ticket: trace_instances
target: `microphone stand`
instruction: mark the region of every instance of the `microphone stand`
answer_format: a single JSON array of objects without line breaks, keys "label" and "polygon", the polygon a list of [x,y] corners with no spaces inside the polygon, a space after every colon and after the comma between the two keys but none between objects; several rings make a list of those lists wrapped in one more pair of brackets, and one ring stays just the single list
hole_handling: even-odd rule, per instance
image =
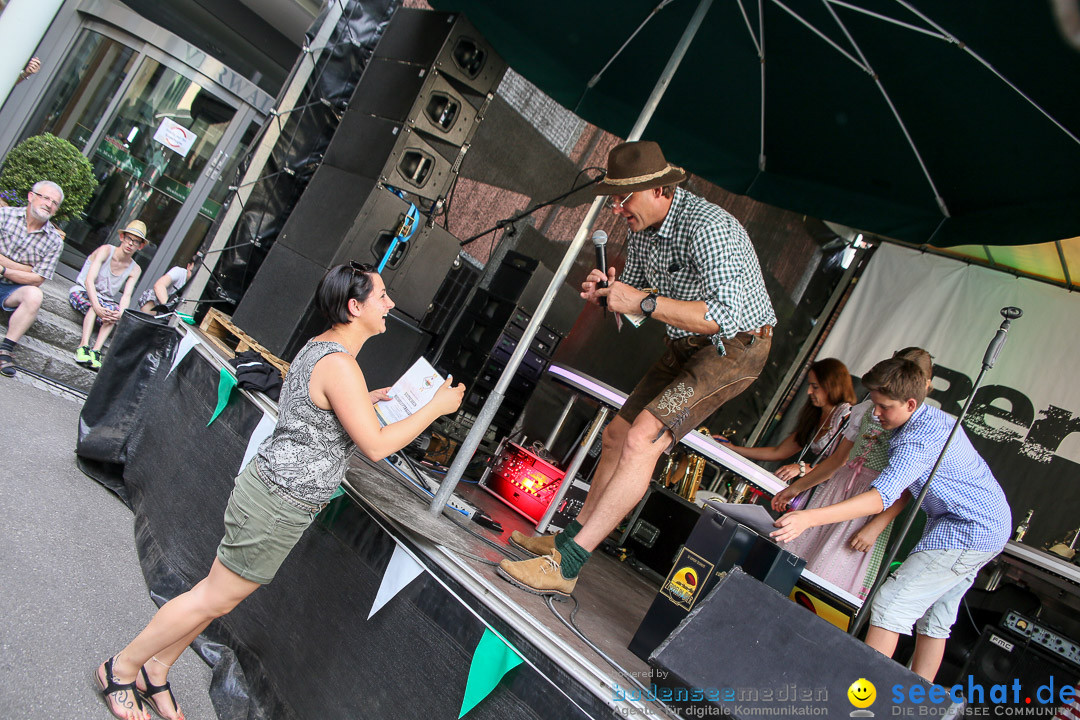
[{"label": "microphone stand", "polygon": [[1004,319],[995,336],[989,344],[983,358],[981,370],[974,383],[968,398],[951,431],[938,457],[924,486],[907,514],[903,525],[892,548],[883,560],[875,581],[849,629],[849,634],[856,635],[868,620],[872,601],[887,577],[889,569],[899,550],[900,543],[909,531],[951,443],[960,428],[986,372],[993,367],[999,353],[1004,345],[1011,321],[1022,316],[1022,309],[1009,306],[1000,311]]},{"label": "microphone stand", "polygon": [[571,188],[571,190],[508,218],[497,221],[495,225],[465,240],[459,242],[459,246],[463,247],[493,232],[510,226],[543,208],[558,202],[573,194],[590,186],[599,183],[607,174],[602,172],[597,178],[591,180],[583,185]]}]

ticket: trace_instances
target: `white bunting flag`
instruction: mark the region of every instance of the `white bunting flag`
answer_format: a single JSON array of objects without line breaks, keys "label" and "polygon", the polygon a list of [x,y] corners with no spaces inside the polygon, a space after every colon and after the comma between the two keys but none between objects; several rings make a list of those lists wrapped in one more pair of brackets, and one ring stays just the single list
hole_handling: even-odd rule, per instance
[{"label": "white bunting flag", "polygon": [[197,345],[201,344],[201,339],[193,332],[187,332],[182,338],[177,348],[171,367],[167,376],[171,374],[182,360],[188,353],[193,348]]},{"label": "white bunting flag", "polygon": [[262,417],[249,439],[245,454],[238,470],[239,473],[251,460],[254,456],[259,446],[272,432],[276,424],[276,419],[269,414],[264,412]]},{"label": "white bunting flag", "polygon": [[376,597],[368,616],[368,620],[423,571],[423,567],[407,552],[398,543],[384,574]]}]

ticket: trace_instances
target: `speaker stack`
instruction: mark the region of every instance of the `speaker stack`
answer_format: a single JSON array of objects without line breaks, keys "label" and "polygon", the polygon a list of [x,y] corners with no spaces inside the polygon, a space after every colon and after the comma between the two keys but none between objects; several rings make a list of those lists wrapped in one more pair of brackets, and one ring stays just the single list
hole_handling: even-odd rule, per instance
[{"label": "speaker stack", "polygon": [[[440,210],[506,65],[462,15],[404,8],[396,10],[361,78],[322,161],[235,312],[233,320],[277,356],[290,360],[308,338],[328,327],[313,305],[317,283],[329,268],[350,261],[379,264],[414,204],[421,210],[420,224],[408,242],[398,244],[381,275],[397,307],[392,311],[394,332],[412,349],[385,370],[396,379],[429,345],[438,323],[424,321],[435,308],[435,298],[456,263],[460,268],[458,240],[425,216]],[[405,199],[387,188],[395,188]]]},{"label": "speaker stack", "polygon": [[[487,289],[478,289],[448,337],[445,349],[435,366],[444,374],[451,374],[466,385],[467,391],[458,415],[444,423],[443,431],[461,441],[501,376],[553,276],[552,272],[534,259],[510,250],[494,274]],[[564,284],[532,341],[506,392],[505,397],[492,423],[493,437],[509,433],[546,369],[558,345],[572,326],[580,307],[578,299]]]}]

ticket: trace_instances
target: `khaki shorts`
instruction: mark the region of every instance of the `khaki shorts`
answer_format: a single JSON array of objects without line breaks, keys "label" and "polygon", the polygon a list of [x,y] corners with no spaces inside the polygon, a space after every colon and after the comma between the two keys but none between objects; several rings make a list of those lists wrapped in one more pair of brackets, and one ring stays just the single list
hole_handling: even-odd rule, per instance
[{"label": "khaki shorts", "polygon": [[272,580],[278,569],[321,508],[312,506],[309,510],[305,510],[273,493],[258,476],[254,459],[237,476],[224,516],[226,532],[217,549],[217,558],[230,570],[253,583],[266,584]]},{"label": "khaki shorts", "polygon": [[[771,337],[757,337],[748,333],[740,333],[733,338],[723,340],[726,355],[720,355],[709,336],[694,335],[667,341],[668,350],[646,373],[627,399],[618,415],[631,424],[644,409],[650,411],[672,434],[676,442],[704,422],[726,402],[741,393],[757,378],[764,367],[771,345]],[[673,443],[664,452],[670,452]]]}]

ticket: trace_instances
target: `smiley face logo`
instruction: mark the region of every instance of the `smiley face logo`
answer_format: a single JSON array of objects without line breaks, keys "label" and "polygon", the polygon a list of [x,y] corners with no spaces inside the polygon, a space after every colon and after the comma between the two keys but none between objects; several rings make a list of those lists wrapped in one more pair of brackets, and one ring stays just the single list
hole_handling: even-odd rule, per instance
[{"label": "smiley face logo", "polygon": [[876,688],[870,681],[864,678],[858,678],[848,689],[847,695],[849,700],[854,707],[862,709],[867,708],[873,704],[876,698]]}]

